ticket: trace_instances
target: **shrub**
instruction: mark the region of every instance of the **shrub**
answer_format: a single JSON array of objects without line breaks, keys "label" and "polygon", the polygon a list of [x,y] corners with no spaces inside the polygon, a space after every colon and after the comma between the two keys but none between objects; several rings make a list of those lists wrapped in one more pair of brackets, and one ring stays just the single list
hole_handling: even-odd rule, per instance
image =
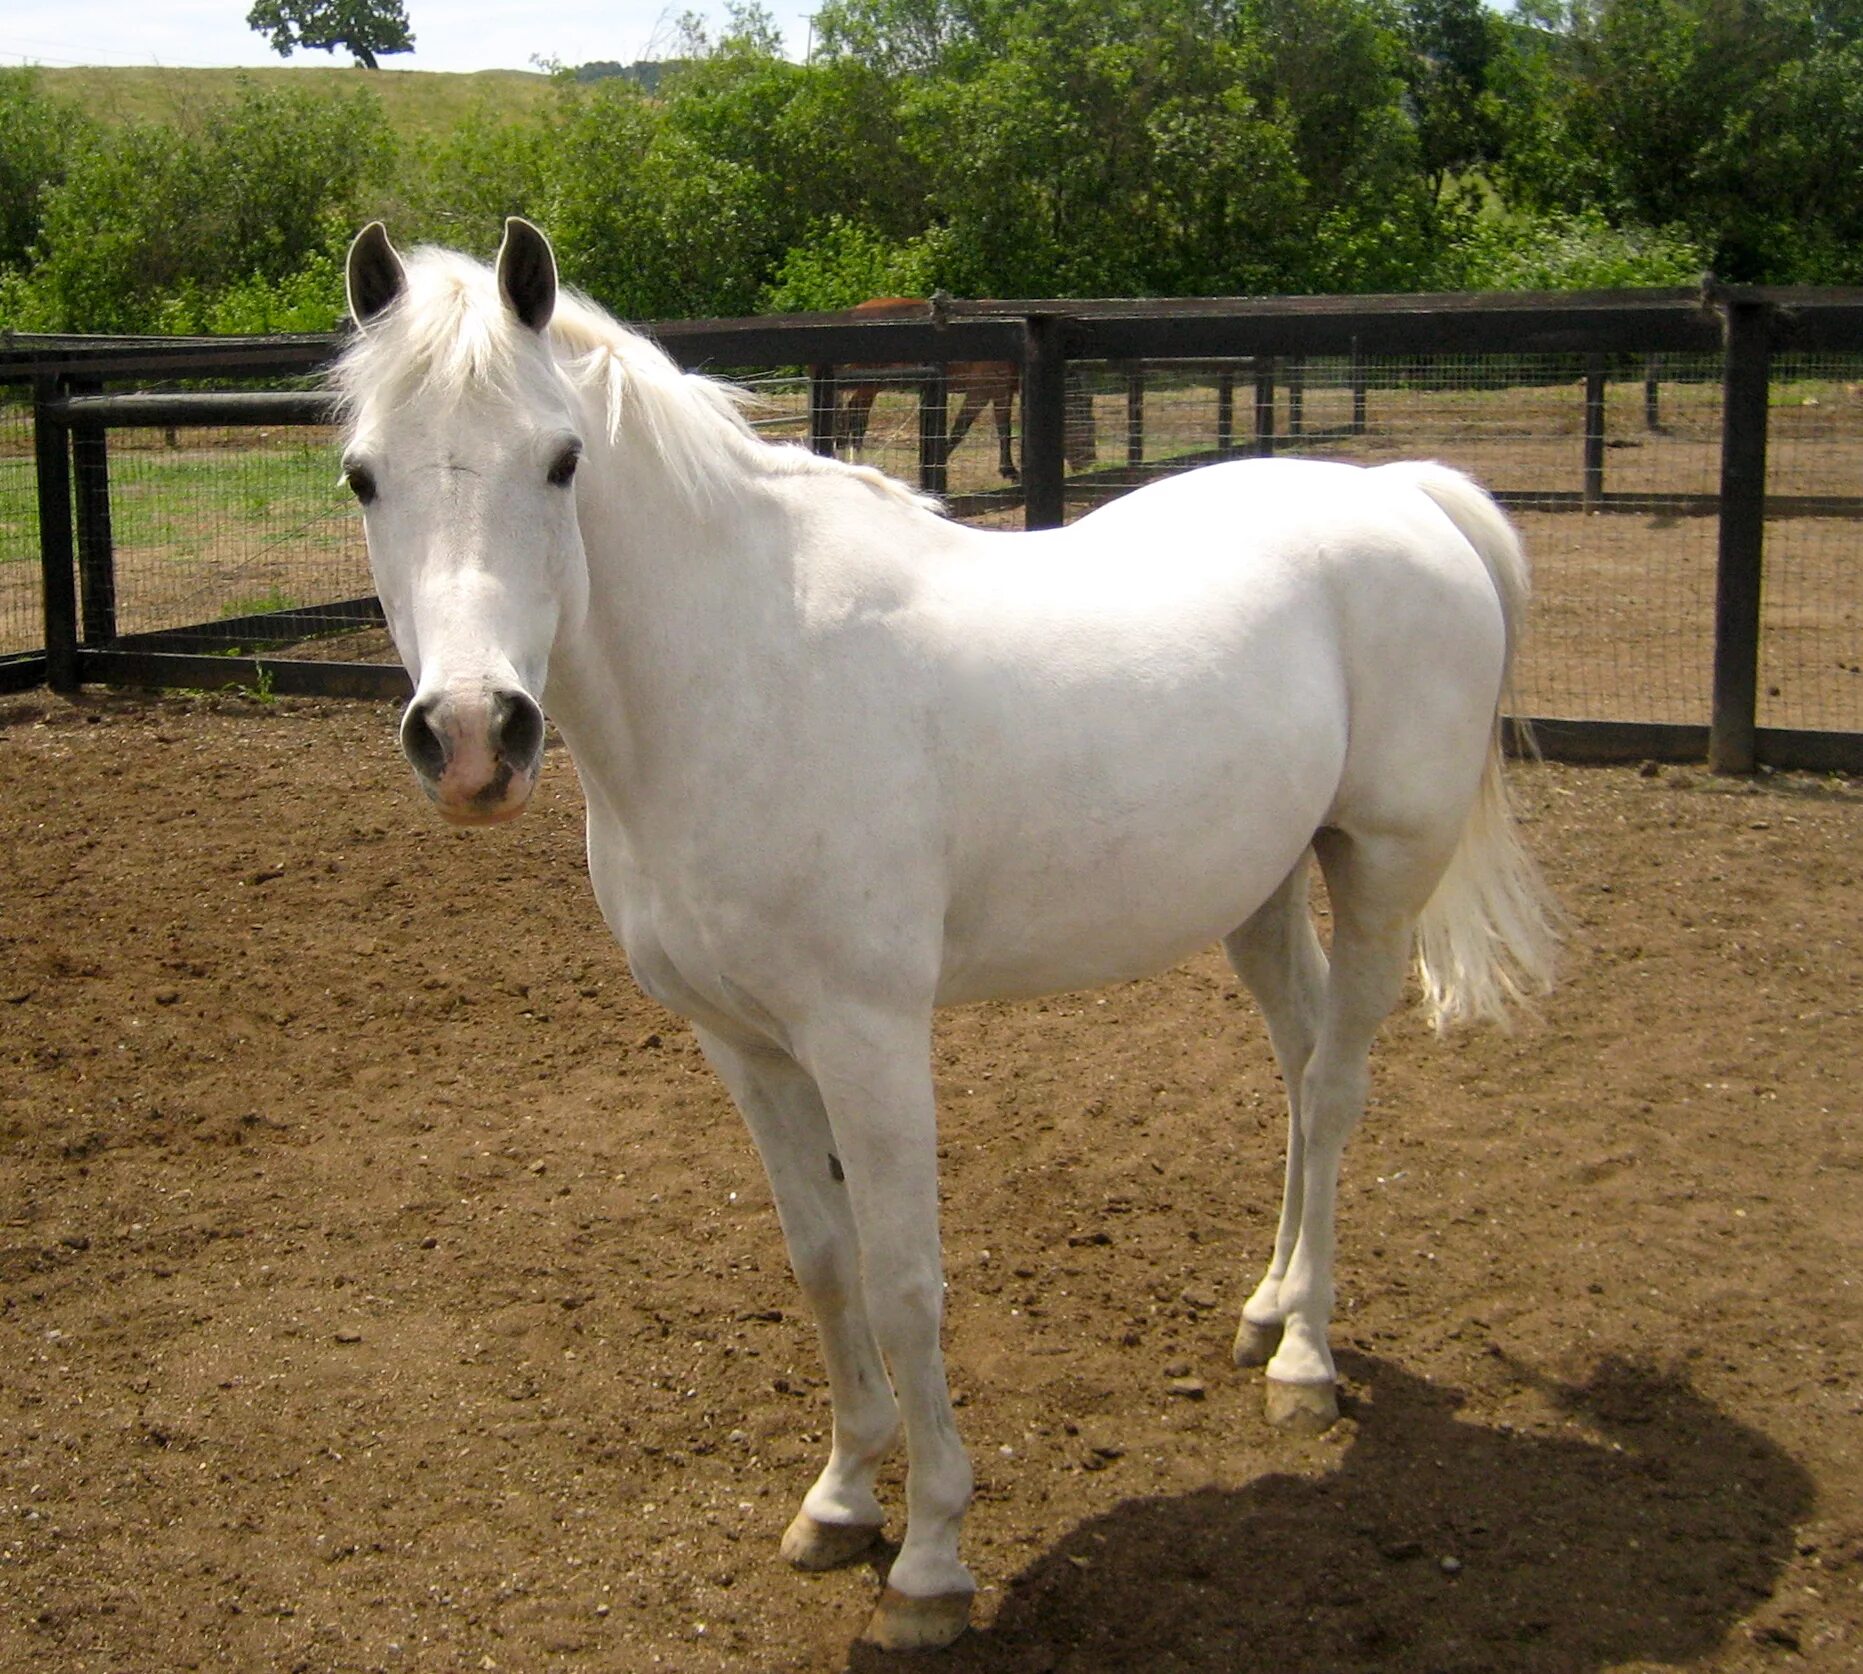
[{"label": "shrub", "polygon": [[775,313],[842,310],[874,297],[927,297],[936,287],[940,241],[935,234],[897,243],[863,225],[835,216],[817,236],[787,251],[771,284],[762,292],[761,307]]},{"label": "shrub", "polygon": [[213,296],[254,279],[278,286],[302,271],[331,243],[333,226],[353,227],[368,189],[385,176],[394,147],[379,104],[369,93],[337,98],[248,87],[177,126],[131,123],[107,134],[95,134],[76,152],[66,177],[46,195],[33,288],[44,314],[57,330],[135,332],[158,326],[164,302],[190,290]]},{"label": "shrub", "polygon": [[91,136],[90,124],[76,107],[45,93],[35,69],[0,70],[0,269],[26,267],[38,236],[45,197],[66,176],[74,150]]},{"label": "shrub", "polygon": [[1552,291],[1688,285],[1697,282],[1710,264],[1707,252],[1679,229],[1610,225],[1599,211],[1588,209],[1574,214],[1508,215],[1477,219],[1445,262],[1451,281],[1456,287],[1479,290]]}]

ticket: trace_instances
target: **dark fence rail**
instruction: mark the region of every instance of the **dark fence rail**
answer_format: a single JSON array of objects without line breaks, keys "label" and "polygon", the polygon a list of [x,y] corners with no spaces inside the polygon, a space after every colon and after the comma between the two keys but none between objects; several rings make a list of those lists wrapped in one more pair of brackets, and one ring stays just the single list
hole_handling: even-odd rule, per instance
[{"label": "dark fence rail", "polygon": [[[1863,354],[1863,292],[1716,289],[1569,295],[963,303],[934,299],[917,318],[786,317],[662,323],[647,328],[682,365],[737,376],[762,368],[807,369],[812,392],[798,422],[814,447],[838,445],[837,378],[888,378],[918,393],[917,467],[924,486],[947,494],[949,367],[994,362],[1013,368],[1021,397],[1019,485],[949,495],[954,513],[992,516],[1017,507],[1027,527],[1057,526],[1071,508],[1126,490],[1151,468],[1150,404],[1169,378],[1205,377],[1216,391],[1216,419],[1206,447],[1179,452],[1166,469],[1239,453],[1265,454],[1365,437],[1371,392],[1426,384],[1465,357],[1481,361],[1471,376],[1505,392],[1580,371],[1582,445],[1575,487],[1501,488],[1502,502],[1539,512],[1612,513],[1715,519],[1711,698],[1703,721],[1555,716],[1535,720],[1546,752],[1573,759],[1703,759],[1728,772],[1766,765],[1863,771],[1863,729],[1761,726],[1761,633],[1768,517],[1859,518],[1863,494],[1767,491],[1771,392],[1781,355]],[[383,695],[406,691],[405,676],[389,664],[213,653],[380,625],[379,609],[368,596],[224,611],[212,620],[125,631],[118,624],[111,437],[200,426],[296,427],[329,424],[332,404],[309,383],[329,364],[338,340],[9,340],[0,344],[0,381],[32,388],[44,647],[0,657],[0,688],[46,683],[64,691],[94,681]],[[1666,365],[1710,366],[1718,387],[1718,479],[1683,490],[1610,487],[1607,386],[1641,382],[1644,425],[1660,430]],[[1113,463],[1073,468],[1086,367],[1124,415],[1124,446]],[[1312,368],[1324,361],[1350,401],[1320,423]],[[261,389],[159,388],[228,382],[271,384]],[[1855,597],[1855,564],[1846,559],[1845,583]]]}]

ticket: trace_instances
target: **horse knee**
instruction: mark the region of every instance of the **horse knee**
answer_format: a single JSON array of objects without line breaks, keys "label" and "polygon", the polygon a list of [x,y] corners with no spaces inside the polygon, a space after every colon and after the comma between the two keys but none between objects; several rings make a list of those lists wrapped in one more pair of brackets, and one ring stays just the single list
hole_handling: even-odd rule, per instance
[{"label": "horse knee", "polygon": [[909,1351],[928,1342],[936,1347],[943,1311],[943,1275],[911,1273],[890,1275],[868,1272],[863,1286],[867,1308],[878,1338],[889,1351]]},{"label": "horse knee", "polygon": [[859,1296],[858,1263],[854,1252],[844,1240],[829,1236],[790,1240],[789,1253],[792,1270],[803,1295],[818,1317],[837,1315]]}]

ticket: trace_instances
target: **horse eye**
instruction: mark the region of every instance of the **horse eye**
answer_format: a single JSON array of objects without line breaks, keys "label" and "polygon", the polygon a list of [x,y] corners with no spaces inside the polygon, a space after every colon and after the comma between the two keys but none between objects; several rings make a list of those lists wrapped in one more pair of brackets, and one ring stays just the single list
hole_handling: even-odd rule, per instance
[{"label": "horse eye", "polygon": [[559,487],[567,486],[573,479],[580,459],[580,448],[572,445],[564,449],[557,457],[548,471],[548,480],[551,485]]},{"label": "horse eye", "polygon": [[377,484],[372,472],[365,467],[357,466],[350,468],[346,473],[345,481],[359,502],[366,506],[374,502],[377,496]]}]

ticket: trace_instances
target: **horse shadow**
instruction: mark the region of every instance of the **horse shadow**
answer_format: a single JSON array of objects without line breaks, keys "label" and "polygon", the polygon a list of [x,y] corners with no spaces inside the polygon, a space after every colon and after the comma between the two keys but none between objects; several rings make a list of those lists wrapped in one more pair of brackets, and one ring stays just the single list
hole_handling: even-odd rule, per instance
[{"label": "horse shadow", "polygon": [[[1381,1359],[1340,1355],[1342,1369],[1361,1390],[1362,1428],[1330,1476],[1269,1475],[1244,1487],[1129,1500],[1077,1527],[1012,1580],[991,1626],[967,1635],[937,1660],[949,1674],[1347,1674],[1354,1670],[1440,1674],[1580,1674],[1628,1663],[1685,1663],[1710,1651],[1774,1589],[1814,1495],[1809,1475],[1767,1437],[1716,1408],[1676,1373],[1609,1359],[1581,1384],[1560,1384],[1513,1366],[1575,1422],[1552,1434],[1464,1423],[1458,1398]],[[857,1674],[898,1665],[872,1647],[855,1646],[848,1665]]]}]

